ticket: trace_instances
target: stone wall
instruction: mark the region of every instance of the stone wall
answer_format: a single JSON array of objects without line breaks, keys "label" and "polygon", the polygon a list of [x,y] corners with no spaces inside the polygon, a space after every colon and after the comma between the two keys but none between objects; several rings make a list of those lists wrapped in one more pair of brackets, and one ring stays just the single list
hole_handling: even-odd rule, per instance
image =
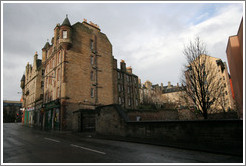
[{"label": "stone wall", "polygon": [[138,142],[142,142],[175,147],[186,148],[196,150],[215,152],[238,155],[242,155],[243,151],[243,122],[239,120],[204,120],[182,121],[139,121],[137,122],[129,121],[125,111],[120,107],[116,105],[111,105],[109,106],[105,106],[97,109],[98,112],[96,118],[96,134],[101,135],[108,136],[108,138],[118,138]]}]

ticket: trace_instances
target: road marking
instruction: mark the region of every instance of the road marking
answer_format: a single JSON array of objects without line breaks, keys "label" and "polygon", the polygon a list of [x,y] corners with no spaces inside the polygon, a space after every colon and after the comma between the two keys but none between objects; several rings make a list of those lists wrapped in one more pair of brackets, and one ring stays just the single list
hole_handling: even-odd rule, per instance
[{"label": "road marking", "polygon": [[79,148],[90,151],[98,153],[105,155],[107,153],[99,151],[88,148],[76,145],[72,144],[71,145],[71,146]]},{"label": "road marking", "polygon": [[57,142],[59,143],[60,141],[54,139],[48,138],[45,137],[44,139],[52,141]]}]

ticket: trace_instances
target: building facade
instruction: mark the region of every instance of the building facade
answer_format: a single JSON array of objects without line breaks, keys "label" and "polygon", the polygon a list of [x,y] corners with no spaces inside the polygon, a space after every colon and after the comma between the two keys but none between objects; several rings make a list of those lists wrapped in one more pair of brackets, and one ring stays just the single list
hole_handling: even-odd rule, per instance
[{"label": "building facade", "polygon": [[[221,60],[221,59],[213,57],[206,55],[200,55],[199,57],[192,62],[191,63],[188,70],[186,72],[186,84],[190,88],[187,90],[192,90],[197,89],[191,93],[196,93],[202,96],[201,91],[206,89],[206,93],[209,93],[210,95],[211,96],[207,95],[206,100],[208,96],[209,98],[209,102],[214,98],[215,100],[211,106],[209,112],[207,113],[214,113],[219,112],[222,110],[226,111],[235,109],[235,104],[232,95],[230,84],[229,76],[226,63]],[[198,99],[197,95],[193,95],[194,99],[192,99],[197,101],[202,99]],[[192,79],[192,82],[190,83],[190,79]],[[202,83],[198,82],[202,80]],[[196,75],[197,76],[192,76],[192,75]],[[190,84],[193,84],[193,85],[190,86]]]},{"label": "building facade", "polygon": [[118,60],[114,59],[114,83],[116,83],[116,85],[114,91],[115,103],[117,103],[120,105],[124,108],[129,109],[136,109],[139,105],[140,102],[139,91],[138,76],[132,73],[132,68],[130,67],[126,67],[126,64],[124,60],[121,60],[120,64],[120,68],[117,68],[117,61]]},{"label": "building facade", "polygon": [[226,51],[230,72],[235,99],[238,112],[238,115],[240,119],[243,119],[243,19],[242,19],[239,27],[237,35],[229,37]]},{"label": "building facade", "polygon": [[141,84],[140,90],[139,88],[140,94],[140,103],[144,105],[147,104],[155,105],[157,106],[161,106],[163,103],[163,98],[161,97],[163,89],[163,84],[162,82],[160,87],[159,84],[152,85],[154,84],[148,80]]},{"label": "building facade", "polygon": [[24,122],[25,124],[36,125],[40,125],[41,127],[42,122],[42,118],[40,118],[41,114],[40,114],[42,106],[43,94],[43,78],[42,74],[44,74],[44,71],[43,71],[41,59],[38,59],[38,55],[36,51],[34,58],[33,65],[29,64],[29,61],[26,66],[25,73],[22,78],[21,81],[22,94],[23,106],[25,109],[23,110]]},{"label": "building facade", "polygon": [[[78,22],[72,25],[70,23],[69,19],[66,17],[62,24],[57,24],[54,30],[54,37],[52,38],[51,43],[47,42],[42,49],[42,65],[41,76],[43,72],[43,108],[41,112],[43,111],[43,125],[45,129],[66,130],[72,130],[81,131],[86,128],[92,127],[91,124],[93,120],[93,111],[98,106],[114,104],[119,104],[124,107],[133,109],[137,106],[138,94],[134,93],[133,89],[135,85],[128,81],[128,79],[134,81],[137,76],[122,69],[117,69],[117,63],[115,69],[115,62],[117,62],[112,54],[112,46],[106,35],[102,33],[98,25],[91,22],[88,23],[86,19],[82,22]],[[121,93],[121,91],[117,91],[117,87],[120,81],[124,87],[124,91],[129,90],[133,93]],[[124,79],[122,81],[116,78],[119,72]],[[125,104],[119,100],[119,97],[124,98]]]},{"label": "building facade", "polygon": [[169,81],[167,86],[164,86],[163,88],[162,95],[163,101],[164,103],[173,104],[177,107],[175,108],[179,108],[179,107],[188,105],[188,101],[186,101],[184,96],[185,94],[184,95],[184,90],[182,86],[180,86],[177,82],[177,85],[176,86],[171,84],[171,82]]}]

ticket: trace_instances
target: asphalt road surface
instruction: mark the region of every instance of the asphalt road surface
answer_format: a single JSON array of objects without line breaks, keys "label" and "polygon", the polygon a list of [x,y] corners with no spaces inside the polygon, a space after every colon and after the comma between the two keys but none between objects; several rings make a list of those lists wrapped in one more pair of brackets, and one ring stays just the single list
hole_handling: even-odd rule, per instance
[{"label": "asphalt road surface", "polygon": [[243,158],[239,156],[234,156],[210,153],[180,149],[154,145],[108,140],[96,138],[87,134],[77,134],[62,132],[48,132],[25,126],[20,123],[3,123],[3,164],[8,163],[243,163]]}]

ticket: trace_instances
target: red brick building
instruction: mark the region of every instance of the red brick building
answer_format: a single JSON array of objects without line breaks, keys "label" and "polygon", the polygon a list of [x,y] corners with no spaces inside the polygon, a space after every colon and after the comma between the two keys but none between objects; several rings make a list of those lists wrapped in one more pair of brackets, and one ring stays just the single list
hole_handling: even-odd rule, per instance
[{"label": "red brick building", "polygon": [[237,35],[229,37],[226,51],[230,72],[233,88],[235,97],[236,105],[238,111],[238,115],[240,119],[243,119],[243,19],[242,19],[239,27]]}]

